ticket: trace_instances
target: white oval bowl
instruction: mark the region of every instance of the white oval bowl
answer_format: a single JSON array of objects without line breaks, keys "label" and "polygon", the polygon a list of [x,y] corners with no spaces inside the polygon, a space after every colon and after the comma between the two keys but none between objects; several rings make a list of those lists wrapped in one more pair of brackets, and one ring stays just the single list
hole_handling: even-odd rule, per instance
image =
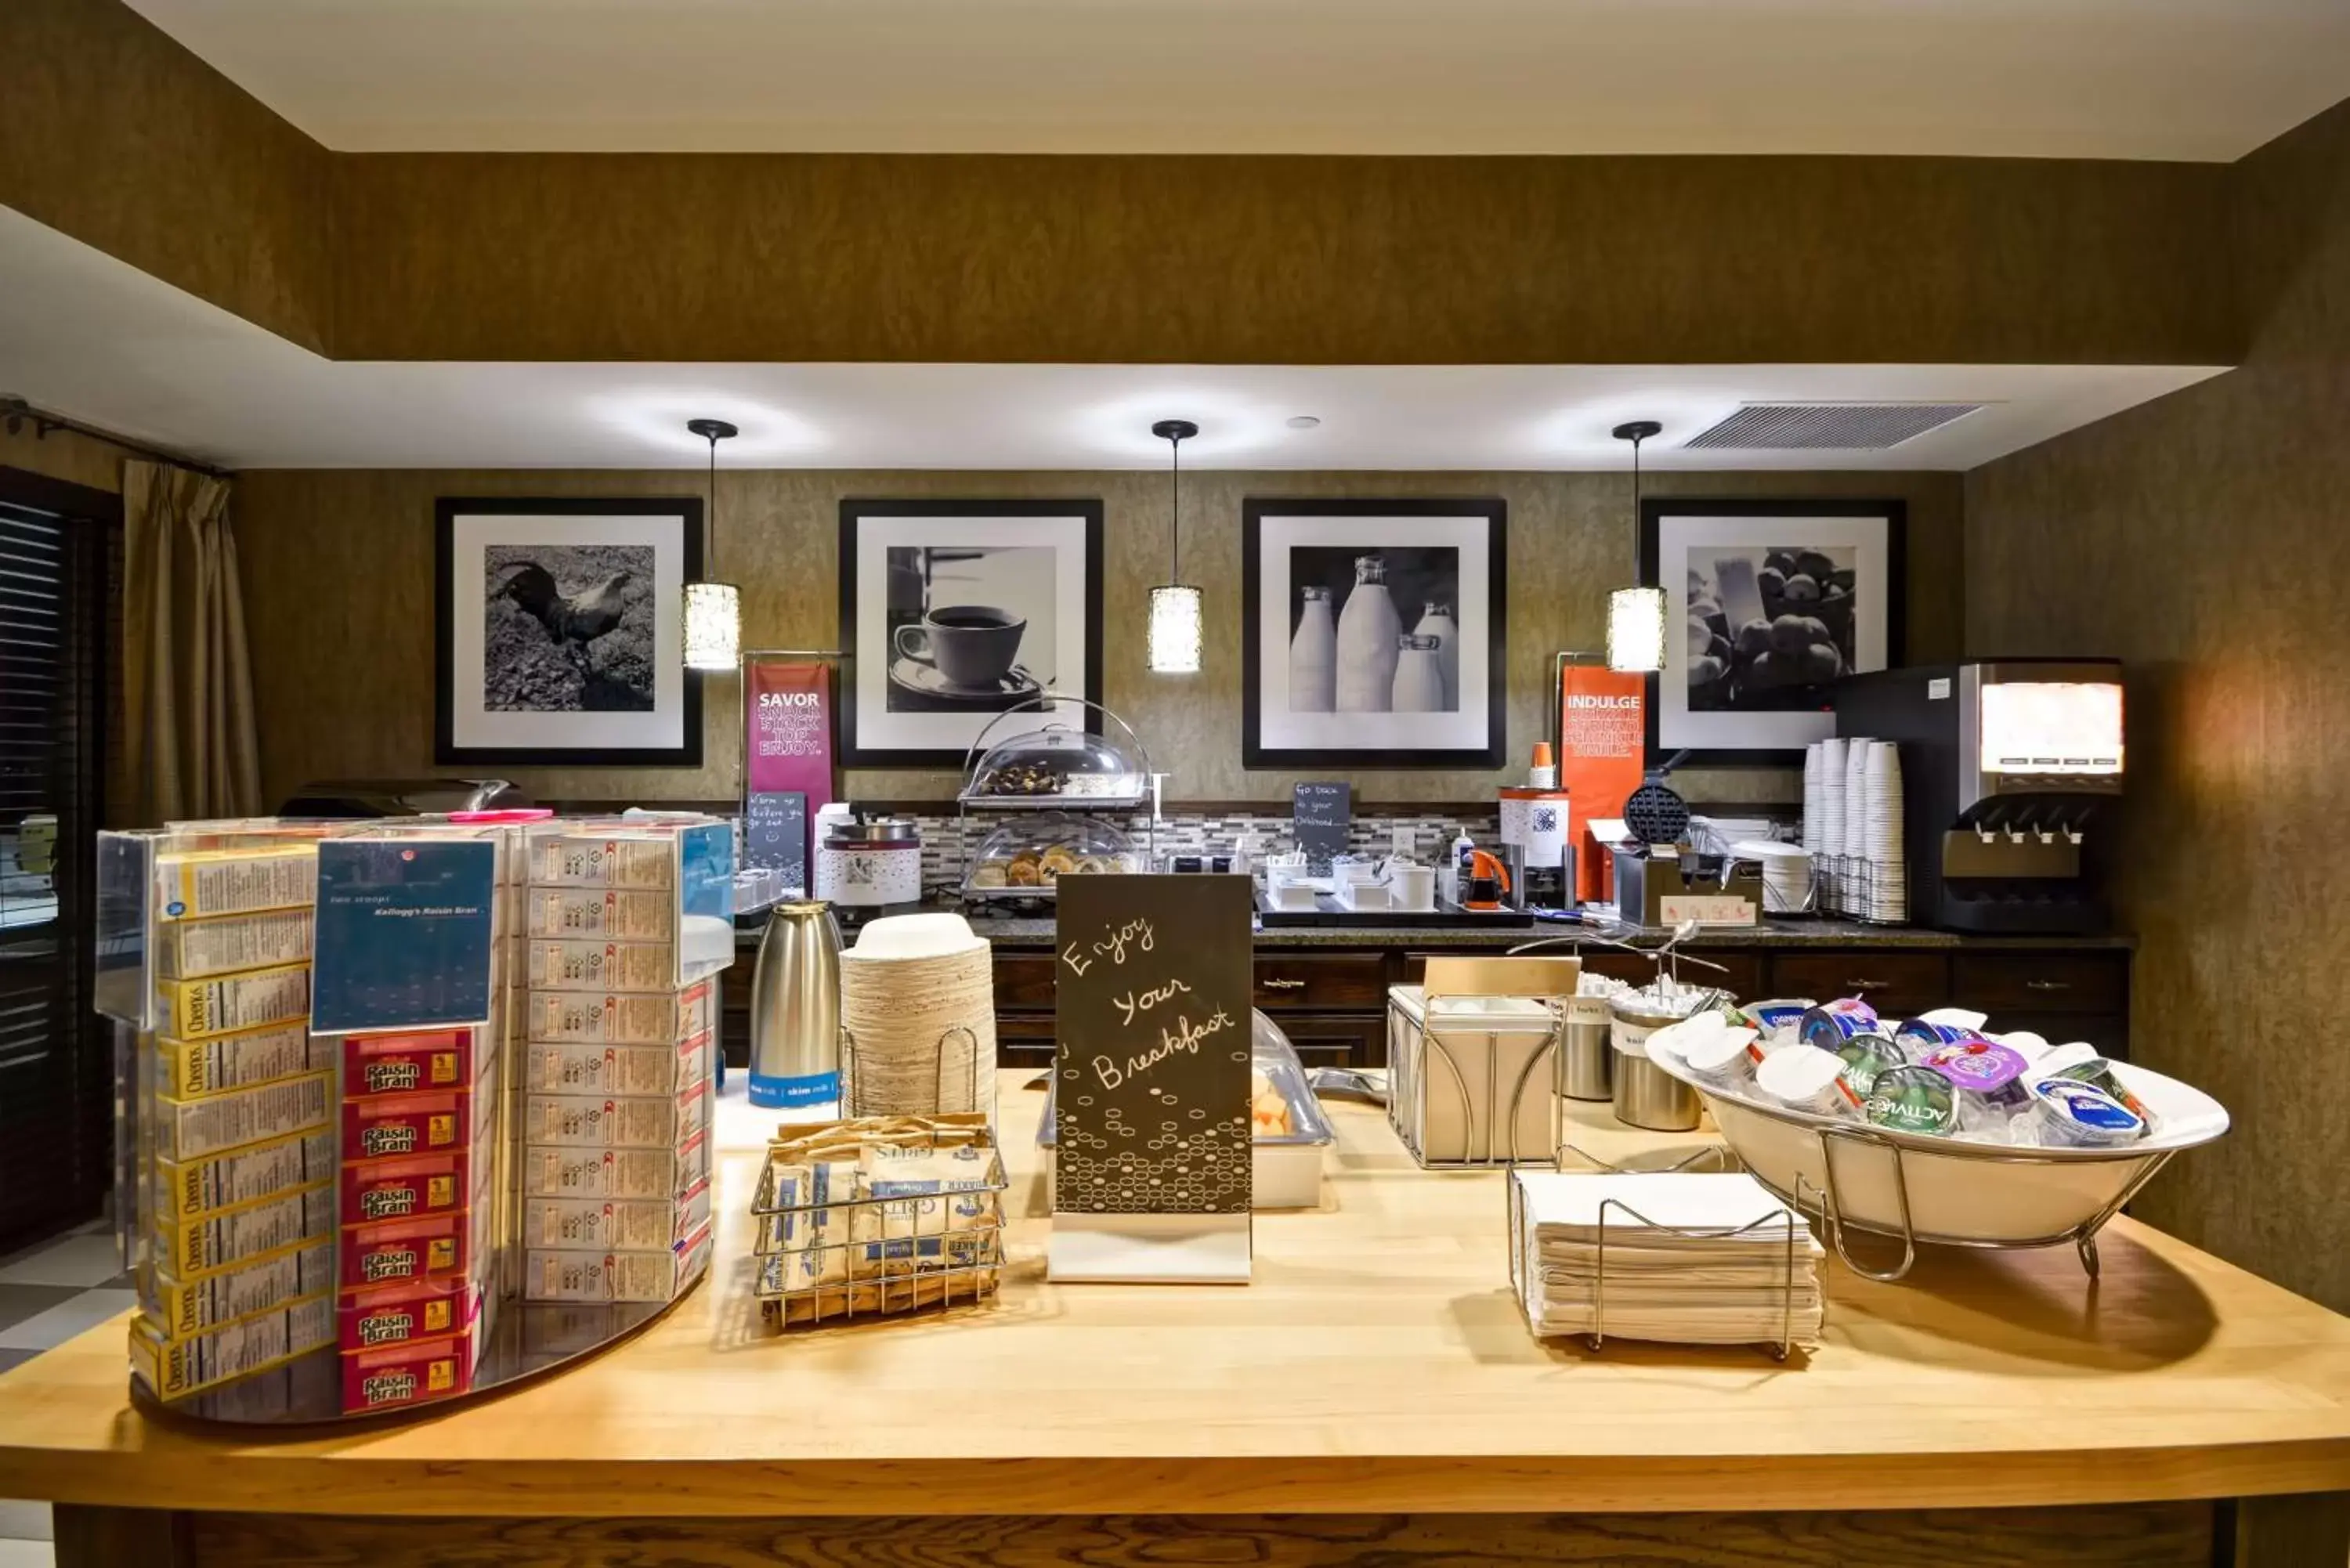
[{"label": "white oval bowl", "polygon": [[1813,1194],[1827,1190],[1827,1163],[1822,1131],[1856,1132],[1864,1136],[1834,1140],[1836,1211],[1844,1223],[1890,1235],[1903,1231],[1897,1157],[1907,1189],[1911,1233],[1918,1241],[1968,1245],[2035,1245],[2064,1241],[2125,1195],[2168,1155],[2215,1140],[2230,1128],[2229,1115],[2216,1100],[2183,1082],[2126,1064],[2116,1064],[2116,1075],[2153,1112],[2156,1127],[2147,1138],[2120,1149],[2015,1147],[1889,1131],[1858,1121],[1797,1111],[1740,1097],[1694,1074],[1684,1060],[1659,1052],[1651,1059],[1699,1092],[1721,1133],[1755,1178],[1784,1198],[1794,1195],[1799,1176]]}]

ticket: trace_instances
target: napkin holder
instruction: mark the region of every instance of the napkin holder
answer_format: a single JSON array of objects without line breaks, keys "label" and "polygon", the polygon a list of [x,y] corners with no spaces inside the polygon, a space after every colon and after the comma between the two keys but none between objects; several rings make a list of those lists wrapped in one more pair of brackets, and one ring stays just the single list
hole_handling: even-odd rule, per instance
[{"label": "napkin holder", "polygon": [[1721,857],[1700,856],[1683,846],[1615,848],[1613,855],[1618,917],[1627,922],[1650,928],[1674,927],[1691,918],[1701,927],[1752,927],[1758,924],[1763,906],[1763,888],[1759,868],[1751,862],[1729,861],[1725,868]]}]

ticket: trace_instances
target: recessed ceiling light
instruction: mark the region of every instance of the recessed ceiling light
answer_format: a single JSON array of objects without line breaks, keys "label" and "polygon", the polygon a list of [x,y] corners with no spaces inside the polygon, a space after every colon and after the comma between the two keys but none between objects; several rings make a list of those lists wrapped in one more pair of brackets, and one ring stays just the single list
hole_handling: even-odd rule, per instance
[{"label": "recessed ceiling light", "polygon": [[1308,430],[1317,427],[1321,421],[1318,417],[1300,414],[1288,418],[1285,422],[1289,428],[1296,430]]}]

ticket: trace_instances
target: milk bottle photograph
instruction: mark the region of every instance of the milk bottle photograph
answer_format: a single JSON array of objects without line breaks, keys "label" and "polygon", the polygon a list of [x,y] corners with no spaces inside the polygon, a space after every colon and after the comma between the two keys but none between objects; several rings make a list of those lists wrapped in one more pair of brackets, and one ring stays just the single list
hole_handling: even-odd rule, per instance
[{"label": "milk bottle photograph", "polygon": [[1302,602],[1290,651],[1290,705],[1293,711],[1327,712],[1335,711],[1337,636],[1329,587],[1309,585],[1302,589]]},{"label": "milk bottle photograph", "polygon": [[1391,690],[1391,711],[1399,713],[1446,711],[1439,641],[1435,637],[1404,634],[1398,640],[1398,662]]},{"label": "milk bottle photograph", "polygon": [[1498,499],[1270,500],[1249,497],[1243,508],[1243,756],[1248,768],[1367,766],[1499,766],[1504,725],[1500,651],[1506,646],[1505,506]]},{"label": "milk bottle photograph", "polygon": [[1449,602],[1431,601],[1425,603],[1419,621],[1414,628],[1414,635],[1433,639],[1437,644],[1438,660],[1442,684],[1441,699],[1433,711],[1451,711],[1459,708],[1459,628],[1453,609]]},{"label": "milk bottle photograph", "polygon": [[1379,555],[1367,555],[1357,558],[1355,585],[1340,612],[1336,630],[1337,673],[1335,708],[1339,711],[1387,711],[1390,709],[1401,631],[1400,616],[1386,585],[1386,566]]}]

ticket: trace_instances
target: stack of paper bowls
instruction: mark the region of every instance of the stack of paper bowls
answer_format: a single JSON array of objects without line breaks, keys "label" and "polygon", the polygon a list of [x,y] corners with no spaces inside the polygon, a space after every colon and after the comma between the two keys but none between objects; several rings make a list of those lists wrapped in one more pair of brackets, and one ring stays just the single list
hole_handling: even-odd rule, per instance
[{"label": "stack of paper bowls", "polygon": [[845,1113],[853,1116],[920,1115],[993,1111],[996,1044],[990,943],[952,913],[880,918],[865,926],[840,962]]}]

